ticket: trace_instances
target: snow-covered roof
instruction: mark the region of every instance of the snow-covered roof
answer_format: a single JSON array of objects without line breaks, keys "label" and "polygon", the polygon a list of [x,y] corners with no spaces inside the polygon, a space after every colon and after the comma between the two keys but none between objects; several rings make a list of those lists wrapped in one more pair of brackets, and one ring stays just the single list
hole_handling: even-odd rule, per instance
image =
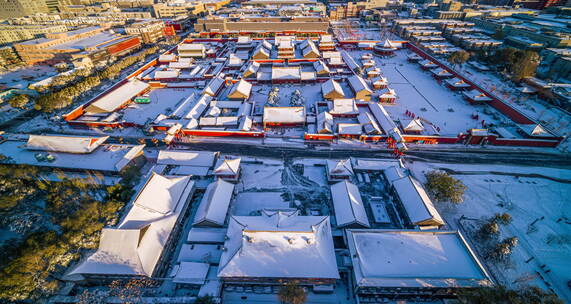
[{"label": "snow-covered roof", "polygon": [[333,57],[328,59],[328,63],[331,65],[342,65],[343,63],[343,62],[342,58],[338,57]]},{"label": "snow-covered roof", "polygon": [[455,78],[445,80],[446,83],[452,86],[457,87],[468,87],[472,86],[465,82],[461,79],[455,77]]},{"label": "snow-covered roof", "polygon": [[[130,210],[120,224],[115,228],[103,228],[98,250],[83,261],[66,275],[68,280],[81,280],[87,275],[134,275],[153,276],[154,272],[171,233],[178,221],[180,215],[187,205],[188,199],[194,190],[194,182],[190,181],[190,176],[170,178],[153,173],[136,198]],[[149,204],[152,197],[152,208],[149,208]]]},{"label": "snow-covered roof", "polygon": [[417,180],[410,176],[407,176],[400,179],[393,181],[392,185],[394,186],[395,191],[399,198],[412,224],[417,225],[444,225],[444,221],[434,206],[431,200],[421,184]]},{"label": "snow-covered roof", "polygon": [[235,54],[230,54],[229,58],[228,59],[228,65],[231,66],[241,66],[243,65],[243,61]]},{"label": "snow-covered roof", "polygon": [[438,65],[433,62],[432,61],[427,59],[428,60],[424,60],[418,63],[420,64],[420,65],[424,67],[437,67]]},{"label": "snow-covered roof", "polygon": [[203,93],[211,96],[215,96],[219,91],[222,86],[224,86],[225,80],[219,77],[215,77],[211,79],[211,80],[205,88],[204,87]]},{"label": "snow-covered roof", "polygon": [[323,61],[319,60],[313,63],[313,66],[316,71],[318,74],[325,73],[330,73],[330,69],[329,68]]},{"label": "snow-covered roof", "polygon": [[214,163],[217,156],[216,152],[193,151],[181,150],[161,150],[158,155],[157,164],[170,165],[188,166],[207,167],[212,167]]},{"label": "snow-covered roof", "polygon": [[325,51],[323,52],[322,53],[322,57],[325,58],[341,58],[342,56],[342,54],[340,52],[336,51]]},{"label": "snow-covered roof", "polygon": [[232,159],[219,159],[216,164],[215,166],[214,173],[216,175],[237,175],[239,172],[240,168],[241,158],[236,158]]},{"label": "snow-covered roof", "polygon": [[443,76],[452,76],[452,75],[449,71],[442,68],[439,68],[431,70],[431,74],[432,73],[436,75]]},{"label": "snow-covered roof", "polygon": [[91,153],[107,140],[109,136],[96,137],[84,136],[49,135],[29,135],[28,140],[25,147],[30,150],[34,150],[69,153]]},{"label": "snow-covered roof", "polygon": [[415,53],[412,54],[407,56],[407,58],[414,60],[419,60],[423,59],[422,57]]},{"label": "snow-covered roof", "polygon": [[214,97],[205,94],[200,97],[193,107],[189,110],[189,112],[185,114],[184,118],[186,119],[190,119],[191,120],[187,126],[185,127],[190,129],[188,125],[191,125],[193,120],[197,120],[202,115]]},{"label": "snow-covered roof", "polygon": [[390,40],[386,39],[383,43],[382,46],[385,48],[396,48],[396,47]]},{"label": "snow-covered roof", "polygon": [[231,109],[240,109],[245,103],[241,101],[227,100],[214,100],[210,102],[210,106],[213,107],[217,107],[222,109],[226,108]]},{"label": "snow-covered roof", "polygon": [[176,55],[174,54],[163,54],[161,55],[160,55],[158,60],[162,62],[168,62],[175,61],[176,59]]},{"label": "snow-covered roof", "polygon": [[322,44],[328,44],[333,43],[333,39],[332,35],[321,35],[319,42],[320,44],[324,43]]},{"label": "snow-covered roof", "polygon": [[395,181],[403,178],[408,175],[404,172],[404,168],[400,166],[394,165],[396,166],[391,166],[382,171],[384,172],[383,173],[388,182],[391,184]]},{"label": "snow-covered roof", "polygon": [[239,36],[237,40],[237,44],[247,44],[251,43],[251,38],[248,36]]},{"label": "snow-covered roof", "polygon": [[252,84],[245,80],[241,79],[241,80],[234,84],[231,89],[227,96],[230,98],[239,98],[248,99],[250,95],[252,87]]},{"label": "snow-covered roof", "polygon": [[260,46],[264,47],[265,49],[270,50],[272,49],[272,47],[271,43],[267,42],[269,41],[263,40],[262,40],[260,44]]},{"label": "snow-covered roof", "polygon": [[[184,60],[184,61],[182,60],[187,58],[181,58],[181,60],[180,61],[170,62],[168,67],[171,69],[188,69],[192,67],[193,65],[191,61],[188,61]],[[156,73],[155,76],[156,78]],[[188,59],[190,59],[189,57]]]},{"label": "snow-covered roof", "polygon": [[328,216],[299,216],[297,211],[286,212],[282,211],[264,211],[261,216],[232,216],[229,223],[225,248],[219,264],[218,277],[227,278],[319,278],[335,279],[339,278],[329,220]]},{"label": "snow-covered roof", "polygon": [[382,160],[376,159],[352,158],[352,166],[354,170],[371,171],[382,171],[392,166],[398,166],[404,169],[404,166],[400,160],[392,160],[386,159]]},{"label": "snow-covered roof", "polygon": [[180,249],[179,254],[177,260],[179,262],[196,262],[203,263],[216,264],[219,262],[222,252],[222,247],[218,244],[183,244]]},{"label": "snow-covered roof", "polygon": [[244,72],[244,77],[248,77],[251,75],[255,75],[258,71],[260,67],[260,63],[253,61],[252,61]]},{"label": "snow-covered roof", "polygon": [[386,85],[388,84],[388,80],[384,77],[383,78],[382,76],[377,79],[375,79],[373,83],[379,85]]},{"label": "snow-covered roof", "polygon": [[361,196],[357,186],[345,180],[332,185],[330,186],[337,225],[338,227],[353,225],[360,225],[366,227],[370,227],[370,226]]},{"label": "snow-covered roof", "polygon": [[182,284],[194,284],[201,285],[205,283],[206,277],[211,264],[206,263],[188,262],[182,262],[179,264],[174,266],[173,270],[171,274],[173,283]]},{"label": "snow-covered roof", "polygon": [[301,124],[305,123],[305,107],[264,107],[263,122],[266,123],[291,124]]},{"label": "snow-covered roof", "polygon": [[164,79],[177,78],[179,75],[179,71],[177,70],[158,70],[160,71],[155,71],[154,74],[153,78],[156,79]]},{"label": "snow-covered roof", "polygon": [[292,40],[287,40],[283,39],[285,40],[279,40],[277,45],[278,49],[292,49],[294,47],[293,42]]},{"label": "snow-covered roof", "polygon": [[365,70],[365,71],[369,78],[376,77],[380,75],[381,71],[381,69],[377,67],[372,67],[372,66],[366,69]]},{"label": "snow-covered roof", "polygon": [[0,143],[0,150],[3,155],[10,157],[3,162],[8,162],[18,164],[25,164],[34,166],[80,170],[90,170],[114,172],[120,172],[136,158],[143,154],[144,145],[105,144],[89,153],[76,153],[48,151],[52,159],[48,160],[40,158],[37,156],[47,154],[27,149],[25,141],[15,140],[8,140]]},{"label": "snow-covered roof", "polygon": [[88,113],[109,113],[114,111],[133,98],[150,87],[148,83],[141,81],[137,79],[132,79],[109,93],[98,99],[87,107],[85,111]]},{"label": "snow-covered roof", "polygon": [[361,124],[357,123],[339,123],[337,124],[338,130],[338,134],[345,135],[358,135],[362,134],[362,128]]},{"label": "snow-covered roof", "polygon": [[240,121],[238,128],[239,130],[244,131],[250,131],[252,127],[253,122],[250,116],[243,116]]},{"label": "snow-covered roof", "polygon": [[460,233],[456,231],[423,231],[401,230],[347,229],[346,234],[357,287],[402,288],[475,287],[492,285],[488,275]]},{"label": "snow-covered roof", "polygon": [[344,92],[341,86],[338,82],[333,79],[330,79],[323,83],[322,83],[321,87],[322,93],[325,98],[330,98],[331,93],[332,94],[334,95],[345,96]]},{"label": "snow-covered roof", "polygon": [[218,117],[201,117],[199,120],[199,125],[203,127],[221,127],[226,126],[230,127],[230,126],[234,127],[238,126],[239,122],[239,117],[235,116],[222,116]]},{"label": "snow-covered roof", "polygon": [[318,49],[313,41],[308,39],[306,44],[305,45],[302,50],[302,53],[303,57],[307,57],[312,56],[319,57],[320,55],[320,53]]},{"label": "snow-covered roof", "polygon": [[328,160],[326,161],[328,172],[329,175],[340,176],[352,176],[353,174],[353,170],[352,165],[350,159],[344,159],[342,160]]},{"label": "snow-covered roof", "polygon": [[301,80],[315,80],[317,76],[315,72],[311,71],[301,71],[300,76]]},{"label": "snow-covered roof", "polygon": [[402,122],[403,130],[408,131],[421,132],[425,129],[420,119],[416,118],[406,121],[408,120],[403,120]]},{"label": "snow-covered roof", "polygon": [[354,99],[335,99],[333,102],[333,107],[331,111],[329,112],[333,115],[357,115],[359,112],[356,102]]},{"label": "snow-covered roof", "polygon": [[341,58],[342,56],[342,54],[340,52],[336,51],[326,51],[322,52],[322,58],[329,58],[327,59],[334,58]]},{"label": "snow-covered roof", "polygon": [[368,106],[371,112],[380,125],[384,132],[386,133],[398,142],[403,142],[404,140],[400,131],[386,110],[383,106],[377,103],[369,103]]},{"label": "snow-covered roof", "polygon": [[[355,71],[356,69],[360,68],[359,64],[354,60],[352,56],[348,54],[348,52],[343,50],[341,53],[341,56],[343,60],[351,70]],[[333,58],[334,57],[330,58],[333,59]]]},{"label": "snow-covered roof", "polygon": [[200,227],[193,227],[189,232],[187,238],[187,243],[223,243],[225,240],[226,228],[220,228],[206,227],[208,228]]},{"label": "snow-covered roof", "polygon": [[381,134],[382,132],[374,118],[367,112],[363,112],[358,115],[357,118],[359,122],[362,126],[363,127],[366,134]]},{"label": "snow-covered roof", "polygon": [[301,71],[299,67],[272,67],[272,72],[271,79],[274,80],[300,80],[301,78]]},{"label": "snow-covered roof", "polygon": [[369,86],[362,77],[361,77],[357,75],[354,75],[348,78],[348,79],[350,87],[352,88],[354,92],[366,91],[371,93],[372,91],[369,87]]},{"label": "snow-covered roof", "polygon": [[266,48],[261,45],[259,47],[255,49],[252,55],[252,57],[256,58],[257,57],[269,58],[270,54],[270,49],[272,48]]},{"label": "snow-covered roof", "polygon": [[177,49],[179,52],[182,51],[195,51],[204,52],[206,48],[204,44],[194,43],[186,44],[188,43],[182,43],[184,44],[180,44]]},{"label": "snow-covered roof", "polygon": [[[167,214],[173,211],[179,203],[180,194],[184,191],[186,184],[178,181],[180,180],[171,179],[154,173],[152,177],[148,180],[144,187],[144,191],[141,191],[136,198],[134,204],[141,208],[148,210],[148,211],[163,214]],[[157,199],[161,199],[161,203],[157,203]]]},{"label": "snow-covered roof", "polygon": [[528,136],[543,137],[554,137],[551,133],[546,130],[539,124],[534,124],[536,125],[530,124],[532,125],[519,125],[520,129],[524,131]]},{"label": "snow-covered roof", "polygon": [[210,184],[207,188],[199,206],[196,212],[195,218],[192,225],[200,225],[223,226],[224,224],[234,189],[234,184],[225,181],[219,178],[217,181]]},{"label": "snow-covered roof", "polygon": [[477,101],[491,101],[492,99],[482,92],[476,89],[473,89],[473,90],[465,92],[463,92],[463,95],[468,98]]},{"label": "snow-covered roof", "polygon": [[397,96],[395,90],[390,88],[388,88],[384,90],[383,89],[382,94],[379,95],[379,98],[396,98]]},{"label": "snow-covered roof", "polygon": [[333,118],[331,114],[327,112],[322,112],[318,114],[316,118],[317,122],[317,133],[333,133]]}]

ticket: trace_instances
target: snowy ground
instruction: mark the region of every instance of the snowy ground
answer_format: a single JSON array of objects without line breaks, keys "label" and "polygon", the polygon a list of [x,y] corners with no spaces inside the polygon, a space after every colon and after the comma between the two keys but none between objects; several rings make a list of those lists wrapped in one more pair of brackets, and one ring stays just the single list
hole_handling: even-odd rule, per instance
[{"label": "snowy ground", "polygon": [[[314,84],[283,84],[275,85],[275,87],[279,88],[279,101],[278,106],[291,106],[292,94],[298,89],[301,93],[305,100],[305,104],[308,111],[313,108],[313,104],[317,101],[323,100],[321,93],[321,83],[316,83]],[[263,107],[266,103],[270,92],[273,86],[271,85],[253,85],[251,96],[249,100],[255,102],[255,113],[263,113]],[[349,93],[348,87],[344,92]]]},{"label": "snowy ground", "polygon": [[27,89],[28,85],[52,76],[57,75],[57,70],[50,66],[30,66],[2,74],[0,74],[0,85],[4,85],[9,88]]},{"label": "snowy ground", "polygon": [[257,212],[263,209],[280,209],[289,208],[290,206],[289,202],[284,202],[281,192],[242,192],[237,195],[233,204],[230,212],[232,215],[241,216],[257,215]]},{"label": "snowy ground", "polygon": [[163,114],[167,115],[176,109],[177,106],[193,93],[199,93],[199,89],[187,88],[160,88],[150,92],[149,96],[152,101],[148,104],[144,104],[130,103],[124,111],[123,119],[128,122],[131,122],[143,125],[149,120],[154,120],[159,114]]},{"label": "snowy ground", "polygon": [[[451,228],[464,228],[473,245],[479,243],[470,233],[481,224],[481,219],[490,217],[497,213],[508,212],[514,219],[511,224],[502,227],[500,239],[515,236],[519,238],[519,243],[507,265],[486,262],[488,268],[500,283],[513,287],[523,284],[536,285],[547,289],[552,288],[561,298],[571,301],[571,291],[567,285],[571,275],[571,170],[534,167],[483,166],[419,163],[407,164],[419,179],[424,179],[424,173],[434,169],[443,168],[453,170],[452,175],[462,181],[468,188],[465,195],[465,201],[456,207],[445,204],[435,204]],[[459,222],[461,216],[468,218]],[[479,251],[485,250],[476,245]]]},{"label": "snowy ground", "polygon": [[[434,129],[439,127],[441,136],[455,136],[472,128],[481,128],[481,120],[491,123],[498,124],[503,121],[510,122],[508,118],[500,114],[486,115],[484,111],[488,113],[497,113],[494,109],[486,105],[470,105],[459,93],[455,93],[436,81],[428,71],[422,70],[418,64],[408,62],[406,56],[411,53],[407,50],[401,50],[396,52],[394,57],[384,58],[373,56],[382,73],[389,80],[389,87],[394,89],[398,97],[395,105],[384,106],[394,120],[405,120],[410,118],[405,114],[407,110],[422,118],[428,134],[438,133]],[[355,59],[359,59],[361,55],[369,52],[359,51],[350,52]],[[471,115],[476,112],[479,116],[479,120],[472,119]],[[429,128],[430,124],[435,128]]]}]

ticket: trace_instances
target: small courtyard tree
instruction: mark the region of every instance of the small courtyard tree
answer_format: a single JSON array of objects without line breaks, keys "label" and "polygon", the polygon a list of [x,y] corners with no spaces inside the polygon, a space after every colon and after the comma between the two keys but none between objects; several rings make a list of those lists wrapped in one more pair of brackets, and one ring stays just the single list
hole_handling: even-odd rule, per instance
[{"label": "small courtyard tree", "polygon": [[18,94],[11,97],[8,101],[11,107],[16,108],[23,108],[27,105],[29,101],[29,97],[26,95],[22,94]]},{"label": "small courtyard tree", "polygon": [[540,62],[540,57],[538,53],[533,51],[527,51],[523,52],[517,59],[514,63],[512,67],[512,79],[517,82],[521,81],[523,78],[535,75],[537,67]]},{"label": "small courtyard tree", "polygon": [[298,285],[297,282],[288,282],[279,289],[278,296],[279,300],[283,303],[290,304],[302,304],[306,302],[307,296],[303,288]]},{"label": "small courtyard tree", "polygon": [[428,191],[433,197],[436,201],[440,202],[444,202],[449,201],[457,204],[463,202],[463,197],[466,187],[461,181],[451,176],[447,173],[442,171],[435,171],[430,172],[426,174],[427,182],[425,185]]},{"label": "small courtyard tree", "polygon": [[459,50],[452,53],[451,54],[447,59],[451,64],[458,65],[462,64],[468,61],[470,57],[470,53],[467,53],[469,52],[463,50]]},{"label": "small courtyard tree", "polygon": [[502,225],[506,225],[510,223],[511,223],[512,219],[511,215],[507,213],[501,213],[503,214],[496,213],[492,219],[497,223]]},{"label": "small courtyard tree", "polygon": [[481,227],[478,232],[478,234],[481,238],[486,239],[490,239],[498,236],[499,234],[499,227],[498,223],[492,220],[490,221],[489,221],[483,225]]},{"label": "small courtyard tree", "polygon": [[505,239],[501,242],[497,244],[496,245],[494,249],[490,252],[488,258],[489,258],[496,261],[503,261],[507,259],[511,254],[513,250],[513,248],[517,245],[518,241],[518,237],[511,237]]},{"label": "small courtyard tree", "polygon": [[79,297],[79,304],[103,304],[107,303],[108,292],[103,290],[97,290],[90,291],[86,289]]},{"label": "small courtyard tree", "polygon": [[215,304],[214,297],[210,295],[205,295],[207,296],[197,297],[197,298],[194,302],[194,304]]}]

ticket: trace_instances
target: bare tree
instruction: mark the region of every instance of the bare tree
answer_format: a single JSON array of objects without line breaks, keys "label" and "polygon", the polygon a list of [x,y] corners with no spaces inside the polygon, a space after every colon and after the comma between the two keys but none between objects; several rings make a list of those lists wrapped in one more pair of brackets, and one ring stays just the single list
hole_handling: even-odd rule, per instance
[{"label": "bare tree", "polygon": [[290,304],[302,304],[306,302],[307,296],[305,290],[296,283],[298,282],[288,282],[279,289],[278,296],[279,300],[283,303]]}]

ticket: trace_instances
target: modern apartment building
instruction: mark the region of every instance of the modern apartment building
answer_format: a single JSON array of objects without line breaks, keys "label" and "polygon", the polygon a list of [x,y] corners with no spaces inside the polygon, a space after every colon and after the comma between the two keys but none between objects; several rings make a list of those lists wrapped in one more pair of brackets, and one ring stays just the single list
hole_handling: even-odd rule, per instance
[{"label": "modern apartment building", "polygon": [[44,38],[40,38],[15,44],[14,47],[22,60],[28,64],[45,63],[53,63],[72,60],[77,58],[86,57],[92,57],[96,59],[100,59],[105,57],[121,55],[131,50],[140,46],[140,41],[139,37],[122,35],[106,31],[105,27],[94,26],[67,32],[46,34]]},{"label": "modern apartment building", "polygon": [[68,28],[64,25],[18,25],[0,24],[0,45],[37,38],[45,34],[51,33],[66,32]]},{"label": "modern apartment building", "polygon": [[153,43],[159,40],[165,36],[165,26],[163,21],[157,20],[146,20],[148,21],[137,22],[125,27],[125,32],[130,35],[137,35],[141,37],[143,43]]},{"label": "modern apartment building", "polygon": [[0,0],[0,19],[4,19],[21,17],[37,13],[48,13],[49,11],[47,4],[44,0]]},{"label": "modern apartment building", "polygon": [[233,18],[216,16],[212,17],[210,16],[204,18],[198,19],[194,26],[196,32],[215,32],[220,33],[241,31],[244,32],[281,32],[286,31],[309,32],[327,32],[329,25],[328,18],[318,17],[307,17],[303,16],[287,17],[274,17],[246,16]]}]

